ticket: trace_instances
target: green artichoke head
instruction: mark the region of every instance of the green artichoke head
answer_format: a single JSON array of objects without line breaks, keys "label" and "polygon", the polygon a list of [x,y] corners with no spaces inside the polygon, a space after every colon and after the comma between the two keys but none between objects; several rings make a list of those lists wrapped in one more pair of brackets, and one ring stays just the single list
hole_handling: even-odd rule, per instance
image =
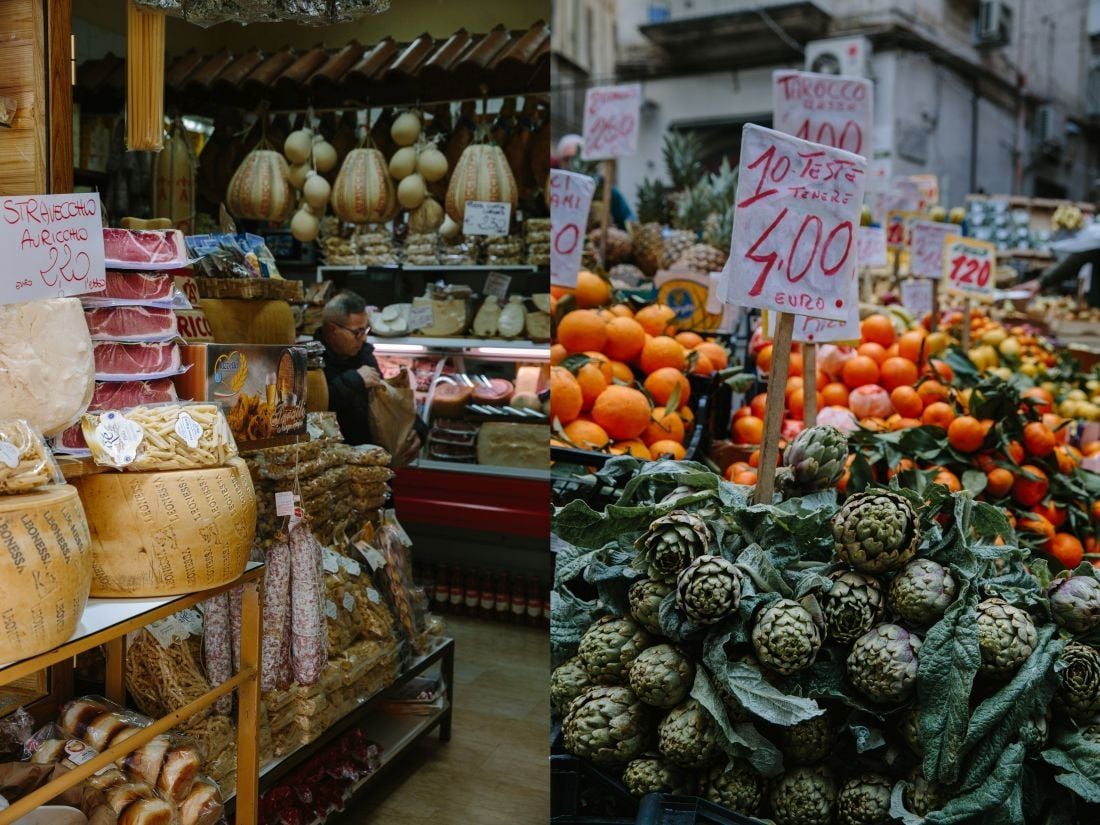
[{"label": "green artichoke head", "polygon": [[881,620],[885,602],[881,583],[873,577],[854,571],[838,571],[831,574],[832,586],[824,599],[823,609],[828,635],[839,644],[849,645],[865,633]]},{"label": "green artichoke head", "polygon": [[1034,622],[1028,613],[999,598],[992,598],[980,602],[977,607],[977,624],[981,657],[981,672],[987,676],[1000,679],[1011,677],[1031,654],[1037,643],[1037,632]]},{"label": "green artichoke head", "polygon": [[674,589],[669,584],[658,580],[646,578],[637,581],[629,588],[628,597],[632,617],[638,622],[650,633],[656,636],[662,635],[659,619],[659,611],[662,600]]},{"label": "green artichoke head", "polygon": [[837,806],[838,822],[842,825],[881,825],[890,821],[890,804],[893,782],[883,775],[872,773],[864,773],[850,778],[841,789],[837,798]]},{"label": "green artichoke head", "polygon": [[624,765],[645,752],[650,738],[651,710],[626,687],[596,687],[588,690],[571,703],[562,725],[564,747],[569,753],[602,766]]},{"label": "green artichoke head", "polygon": [[676,510],[653,521],[646,532],[635,541],[636,554],[634,565],[654,579],[666,582],[673,583],[680,572],[699,556],[707,554],[713,541],[713,535],[708,525],[700,516],[681,510]]},{"label": "green artichoke head", "polygon": [[925,816],[934,811],[941,809],[948,800],[948,795],[943,787],[926,779],[921,766],[917,764],[905,778],[908,784],[903,793],[903,799],[906,810],[921,816]]},{"label": "green artichoke head", "polygon": [[597,621],[585,632],[578,646],[578,657],[593,683],[601,685],[612,685],[623,684],[626,680],[631,663],[644,649],[652,644],[652,638],[633,618],[606,616]]},{"label": "green artichoke head", "polygon": [[1070,642],[1064,648],[1054,668],[1057,675],[1059,686],[1057,692],[1058,702],[1070,716],[1079,721],[1087,721],[1100,714],[1100,654],[1093,648],[1078,642]]},{"label": "green artichoke head", "polygon": [[898,570],[914,556],[920,541],[919,517],[907,499],[894,491],[874,490],[852,495],[835,515],[832,522],[836,556],[842,561],[865,573],[876,574]]},{"label": "green artichoke head", "polygon": [[895,704],[906,700],[911,696],[915,686],[918,667],[918,656],[922,643],[920,638],[898,625],[884,624],[870,630],[856,641],[847,659],[847,672],[850,679],[858,690],[873,701],[882,704]]},{"label": "green artichoke head", "polygon": [[657,730],[658,748],[661,755],[676,765],[691,770],[702,768],[716,760],[721,752],[717,739],[717,723],[705,708],[695,699],[688,699],[680,705],[670,711],[660,723]]},{"label": "green artichoke head", "polygon": [[797,767],[787,772],[773,783],[769,795],[769,804],[773,817],[778,825],[832,825],[836,808],[837,790],[831,771],[821,765],[809,767]]},{"label": "green artichoke head", "polygon": [[630,687],[642,701],[652,706],[665,709],[674,707],[686,699],[692,687],[695,675],[695,666],[682,650],[669,644],[659,644],[642,651],[632,664],[629,675]]},{"label": "green artichoke head", "polygon": [[786,492],[802,495],[834,487],[844,474],[848,452],[848,441],[846,435],[833,426],[824,425],[806,428],[798,434],[786,449],[783,459],[784,467],[790,470],[784,474]]},{"label": "green artichoke head", "polygon": [[624,785],[633,796],[640,797],[650,793],[659,793],[679,795],[691,795],[695,789],[695,784],[688,772],[653,754],[648,754],[630,762],[625,768],[622,779]]},{"label": "green artichoke head", "polygon": [[792,675],[812,665],[822,645],[821,632],[810,612],[797,602],[789,599],[780,599],[757,613],[751,636],[753,645],[760,664],[782,675]]},{"label": "green artichoke head", "polygon": [[717,623],[736,611],[740,602],[743,575],[733,563],[720,556],[702,555],[690,563],[678,576],[676,599],[678,606],[691,621],[697,624],[706,625]]},{"label": "green artichoke head", "polygon": [[939,620],[956,596],[958,588],[951,571],[931,559],[919,558],[911,561],[896,575],[890,585],[889,598],[891,608],[902,620],[921,627],[929,627]]},{"label": "green artichoke head", "polygon": [[779,730],[779,745],[786,763],[793,765],[807,765],[819,762],[825,759],[835,746],[837,739],[832,719],[827,713],[819,715]]},{"label": "green artichoke head", "polygon": [[920,727],[921,713],[919,705],[915,704],[903,714],[900,720],[900,728],[902,736],[909,747],[916,755],[923,757],[924,752],[923,745],[920,739]]},{"label": "green artichoke head", "polygon": [[1047,593],[1052,615],[1057,624],[1073,634],[1084,634],[1100,626],[1100,583],[1091,574],[1086,576],[1058,577],[1049,586]]},{"label": "green artichoke head", "polygon": [[578,657],[572,657],[554,670],[551,675],[550,690],[551,702],[560,715],[565,713],[570,703],[587,689],[596,685],[589,677],[586,669]]},{"label": "green artichoke head", "polygon": [[747,761],[736,759],[729,759],[713,765],[702,774],[700,786],[700,795],[739,814],[754,816],[759,813],[765,789],[765,779]]}]

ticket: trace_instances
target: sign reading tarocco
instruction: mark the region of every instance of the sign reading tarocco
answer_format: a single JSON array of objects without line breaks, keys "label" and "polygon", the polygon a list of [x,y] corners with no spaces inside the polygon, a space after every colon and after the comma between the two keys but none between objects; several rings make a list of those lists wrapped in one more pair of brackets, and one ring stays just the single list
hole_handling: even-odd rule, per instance
[{"label": "sign reading tarocco", "polygon": [[870,81],[861,78],[785,70],[773,72],[773,112],[775,129],[802,139],[870,157],[873,120],[873,88]]}]

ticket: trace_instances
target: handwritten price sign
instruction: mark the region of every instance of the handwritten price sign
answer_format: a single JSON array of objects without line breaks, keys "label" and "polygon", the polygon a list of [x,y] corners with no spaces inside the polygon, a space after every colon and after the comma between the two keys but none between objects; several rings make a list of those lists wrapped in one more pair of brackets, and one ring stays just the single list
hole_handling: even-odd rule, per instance
[{"label": "handwritten price sign", "polygon": [[568,287],[575,287],[581,262],[589,211],[595,187],[595,179],[584,175],[558,170],[551,170],[550,180],[551,234],[551,283]]},{"label": "handwritten price sign", "polygon": [[910,229],[911,256],[910,261],[910,274],[915,277],[923,278],[940,279],[943,273],[943,252],[945,239],[957,233],[958,227],[952,224],[921,220],[912,221]]},{"label": "handwritten price sign", "polygon": [[952,235],[945,240],[942,276],[947,280],[949,290],[955,293],[982,300],[992,300],[994,289],[994,274],[996,266],[996,248],[993,243]]},{"label": "handwritten price sign", "polygon": [[785,70],[773,72],[773,117],[775,129],[802,139],[866,156],[870,154],[873,119],[873,88],[871,82],[861,78]]},{"label": "handwritten price sign", "polygon": [[[792,340],[799,343],[813,344],[858,342],[861,337],[858,298],[858,287],[853,283],[849,317],[843,320],[827,319],[796,315],[794,321]],[[777,313],[765,312],[762,319],[765,338],[774,339]]]},{"label": "handwritten price sign", "polygon": [[912,216],[910,212],[896,211],[890,211],[887,216],[886,225],[886,239],[888,248],[892,250],[899,250],[907,246],[909,241],[908,232],[908,225]]},{"label": "handwritten price sign", "polygon": [[636,154],[639,125],[640,106],[642,97],[640,84],[628,84],[619,86],[590,88],[586,94],[583,129],[584,143],[583,156],[585,160],[605,160],[630,156]]},{"label": "handwritten price sign", "polygon": [[732,250],[725,269],[727,303],[843,321],[849,317],[856,250],[856,232],[865,184],[867,162],[862,156],[812,143],[748,123],[743,133]]},{"label": "handwritten price sign", "polygon": [[886,231],[882,226],[859,226],[857,232],[857,266],[864,267],[885,267],[888,262],[887,256]]},{"label": "handwritten price sign", "polygon": [[902,299],[903,306],[916,318],[920,318],[933,311],[933,297],[937,282],[926,278],[904,280],[901,285]]},{"label": "handwritten price sign", "polygon": [[100,201],[97,193],[42,195],[0,198],[0,255],[4,261],[4,271],[0,278],[0,303],[12,303],[102,291],[105,287],[104,254]]}]

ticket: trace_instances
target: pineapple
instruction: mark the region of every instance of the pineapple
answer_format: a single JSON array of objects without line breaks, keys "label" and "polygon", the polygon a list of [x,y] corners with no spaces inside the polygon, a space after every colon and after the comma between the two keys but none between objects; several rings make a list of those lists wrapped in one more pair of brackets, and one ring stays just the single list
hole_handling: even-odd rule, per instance
[{"label": "pineapple", "polygon": [[700,155],[702,147],[698,136],[692,132],[670,132],[665,138],[662,152],[667,172],[671,180],[672,188],[678,192],[691,187],[704,176],[704,170]]},{"label": "pineapple", "polygon": [[633,240],[632,245],[634,262],[647,276],[652,277],[661,266],[664,242],[661,223],[649,222],[639,225],[635,224],[630,227]]},{"label": "pineapple", "polygon": [[728,255],[720,250],[707,244],[694,244],[684,251],[680,258],[673,263],[671,268],[678,269],[687,269],[702,272],[714,272],[723,270]]},{"label": "pineapple", "polygon": [[[624,262],[630,259],[632,248],[632,239],[630,234],[615,227],[609,227],[606,251],[606,265],[615,264]],[[593,247],[598,250],[602,233],[602,229],[594,229],[589,234],[588,238]]]},{"label": "pineapple", "polygon": [[711,213],[707,219],[703,233],[703,241],[728,256],[730,249],[733,226],[734,211],[732,204],[722,212]]},{"label": "pineapple", "polygon": [[636,266],[629,264],[620,264],[613,267],[608,274],[611,281],[615,284],[624,284],[631,287],[636,287],[642,285],[647,280],[647,276]]},{"label": "pineapple", "polygon": [[714,193],[709,181],[704,179],[679,194],[676,213],[673,220],[674,228],[698,232],[702,230],[710,214],[722,207],[716,202]]},{"label": "pineapple", "polygon": [[669,222],[669,207],[665,187],[660,181],[647,178],[642,181],[637,190],[637,212],[639,222],[643,224],[654,223],[661,225]]},{"label": "pineapple", "polygon": [[697,242],[695,232],[689,231],[673,230],[664,238],[661,264],[661,268],[667,269],[674,263],[680,259],[684,252]]}]

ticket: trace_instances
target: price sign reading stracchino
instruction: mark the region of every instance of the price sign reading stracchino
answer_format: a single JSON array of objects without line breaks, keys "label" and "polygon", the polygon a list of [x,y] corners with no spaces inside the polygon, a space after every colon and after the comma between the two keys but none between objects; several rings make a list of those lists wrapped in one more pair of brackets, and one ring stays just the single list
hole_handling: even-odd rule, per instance
[{"label": "price sign reading stracchino", "polygon": [[992,300],[994,291],[994,275],[996,267],[996,248],[993,243],[955,235],[947,236],[944,246],[943,277],[947,280],[949,291],[980,300]]},{"label": "price sign reading stracchino", "polygon": [[100,199],[97,193],[81,193],[6,197],[0,198],[0,255],[4,261],[3,274],[0,278],[0,304],[99,292],[105,288],[104,249]]},{"label": "price sign reading stracchino", "polygon": [[550,236],[551,284],[575,288],[581,263],[588,217],[595,186],[595,179],[584,175],[560,170],[550,170],[550,192],[551,226]]},{"label": "price sign reading stracchino", "polygon": [[945,239],[958,233],[958,227],[952,224],[917,219],[910,224],[910,274],[915,277],[923,278],[940,279],[943,273],[943,251]]},{"label": "price sign reading stracchino", "polygon": [[873,122],[873,87],[870,81],[862,78],[788,70],[778,70],[773,73],[773,126],[777,130],[806,140],[866,156],[870,156]]},{"label": "price sign reading stracchino", "polygon": [[867,162],[862,156],[802,140],[749,123],[743,131],[732,248],[725,270],[727,303],[843,321],[850,316],[856,231],[864,191]]},{"label": "price sign reading stracchino", "polygon": [[635,155],[637,148],[641,101],[642,97],[640,83],[626,85],[591,88],[586,92],[583,128],[584,145],[583,156],[585,160],[608,160]]},{"label": "price sign reading stracchino", "polygon": [[857,251],[856,264],[860,267],[885,267],[888,263],[886,237],[886,230],[880,226],[859,226],[857,232]]}]

